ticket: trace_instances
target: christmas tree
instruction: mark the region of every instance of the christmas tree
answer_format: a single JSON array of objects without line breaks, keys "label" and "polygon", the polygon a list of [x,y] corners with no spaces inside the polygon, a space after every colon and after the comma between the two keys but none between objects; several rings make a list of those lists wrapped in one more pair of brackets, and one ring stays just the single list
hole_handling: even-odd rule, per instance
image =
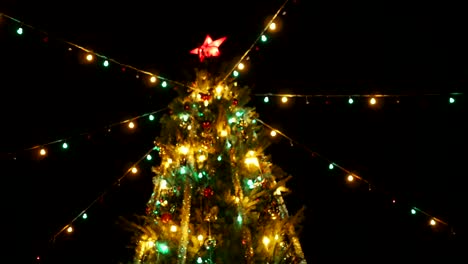
[{"label": "christmas tree", "polygon": [[[169,104],[169,112],[161,118],[162,129],[160,135],[155,141],[155,148],[160,154],[160,164],[152,169],[155,174],[153,179],[154,189],[146,207],[146,213],[141,222],[133,222],[138,231],[135,234],[136,253],[133,263],[306,263],[298,236],[303,208],[293,215],[288,213],[282,194],[289,192],[286,183],[291,177],[278,167],[272,164],[270,156],[264,152],[270,143],[269,135],[259,119],[254,107],[247,106],[250,99],[248,87],[241,87],[233,80],[228,80],[212,75],[206,70],[199,70],[194,82],[186,88],[178,88],[179,95]],[[204,52],[200,58],[218,56],[217,51],[213,52],[211,45],[211,52]]]}]

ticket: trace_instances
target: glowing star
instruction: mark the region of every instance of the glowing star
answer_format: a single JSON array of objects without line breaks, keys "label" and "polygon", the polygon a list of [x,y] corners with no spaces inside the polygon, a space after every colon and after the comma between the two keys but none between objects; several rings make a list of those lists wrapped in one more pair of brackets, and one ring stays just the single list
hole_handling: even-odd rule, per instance
[{"label": "glowing star", "polygon": [[221,38],[214,41],[213,41],[209,35],[207,35],[203,44],[203,45],[190,51],[191,54],[198,54],[201,62],[202,61],[203,61],[205,57],[210,57],[219,56],[220,52],[218,48],[225,41],[226,37]]}]

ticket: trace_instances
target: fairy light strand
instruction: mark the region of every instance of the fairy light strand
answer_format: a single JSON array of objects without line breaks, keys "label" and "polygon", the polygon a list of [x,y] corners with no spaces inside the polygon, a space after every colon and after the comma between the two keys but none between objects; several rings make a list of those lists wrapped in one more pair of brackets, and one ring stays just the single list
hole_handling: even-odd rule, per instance
[{"label": "fairy light strand", "polygon": [[378,98],[389,97],[398,97],[421,96],[443,96],[441,95],[458,96],[463,95],[463,93],[455,92],[451,92],[453,93],[445,93],[443,94],[439,93],[417,94],[409,94],[411,93],[403,94],[278,94],[270,93],[258,94],[254,94],[254,96],[273,97],[289,97],[291,98],[296,97],[305,98],[312,97],[310,98],[317,97],[352,97],[350,98],[357,97],[355,98],[363,97],[367,98],[372,97]]},{"label": "fairy light strand", "polygon": [[110,192],[111,187],[118,185],[127,175],[131,173],[133,168],[136,168],[141,161],[151,153],[154,149],[154,147],[152,147],[142,156],[121,176],[115,181],[113,183],[110,187],[110,188],[104,191],[97,197],[86,207],[77,215],[62,228],[56,233],[55,233],[51,239],[51,242],[54,243],[57,237],[66,230],[73,225],[73,224],[77,219],[81,217],[95,204],[106,195]]},{"label": "fairy light strand", "polygon": [[[42,144],[34,145],[34,146],[23,149],[22,151],[29,151],[38,149],[55,144],[64,142],[65,143],[71,139],[77,137],[89,135],[93,134],[95,132],[83,132],[74,136],[70,136],[65,138],[58,139]],[[113,127],[128,123],[145,117],[149,117],[152,115],[159,113],[168,109],[166,106],[165,108],[164,108],[137,116],[114,123],[103,127],[109,129]],[[7,153],[7,155],[15,157],[16,154],[20,152],[21,151],[17,151],[15,152],[11,152]]]},{"label": "fairy light strand", "polygon": [[277,11],[269,21],[264,28],[251,45],[232,68],[226,75],[222,80],[221,82],[225,82],[227,78],[231,75],[241,62],[249,55],[251,51],[259,41],[267,30],[268,30],[270,26],[274,21],[279,14],[285,7],[289,0],[286,0]]},{"label": "fairy light strand", "polygon": [[[111,62],[122,67],[130,69],[135,71],[138,73],[147,75],[151,77],[154,77],[160,80],[182,87],[191,88],[191,87],[187,85],[177,81],[169,79],[160,75],[155,74],[145,70],[143,70],[134,66],[120,62],[114,59],[99,53],[95,52],[75,43],[68,41],[58,37],[53,38],[68,45],[76,48],[86,53],[88,53],[107,61],[110,63]],[[40,30],[33,26],[8,15],[4,13],[0,13],[0,17],[4,17],[10,19],[16,23],[21,25],[21,27],[26,27],[32,30],[40,33],[49,37],[50,35],[49,33],[42,30]]]},{"label": "fairy light strand", "polygon": [[[324,160],[335,167],[340,169],[348,175],[354,178],[366,183],[370,187],[376,187],[364,178],[349,170],[317,152],[312,150],[306,146],[293,139],[277,129],[276,129],[259,119],[255,119],[260,123],[269,129],[270,129],[290,141],[291,146],[299,146],[308,152],[314,157],[320,158]],[[430,218],[431,226],[433,221],[440,223],[448,227],[451,227],[451,234],[456,234],[453,230],[453,226],[437,217],[417,207],[411,206],[410,209],[418,212]],[[392,201],[395,203],[395,200]]]}]

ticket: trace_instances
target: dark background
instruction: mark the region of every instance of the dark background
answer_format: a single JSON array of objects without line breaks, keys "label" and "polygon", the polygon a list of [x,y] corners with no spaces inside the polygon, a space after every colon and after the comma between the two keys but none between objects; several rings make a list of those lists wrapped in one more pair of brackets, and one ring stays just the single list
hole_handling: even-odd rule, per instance
[{"label": "dark background", "polygon": [[[289,138],[276,137],[268,150],[273,162],[294,177],[289,186],[293,192],[285,198],[291,214],[305,204],[307,211],[300,237],[308,263],[334,263],[341,261],[368,263],[400,263],[404,261],[422,263],[466,263],[466,212],[465,171],[467,142],[465,91],[468,77],[466,29],[467,20],[460,5],[445,3],[342,1],[289,1],[280,17],[280,31],[270,35],[268,43],[260,43],[252,50],[247,72],[239,78],[239,83],[252,88],[252,100],[249,104],[256,108],[264,122],[280,130]],[[193,80],[194,69],[201,66],[198,57],[188,52],[201,44],[208,33],[214,39],[226,36],[227,40],[220,46],[221,56],[209,61],[214,68],[229,68],[247,51],[263,29],[268,19],[282,5],[283,1],[194,1],[187,3],[176,1],[99,1],[86,1],[59,3],[7,0],[0,3],[0,11],[17,20],[0,17],[0,70],[2,129],[1,153],[7,169],[3,172],[5,231],[15,259],[24,257],[29,264],[39,255],[42,263],[125,263],[131,254],[129,235],[118,221],[119,216],[129,217],[142,212],[152,190],[150,169],[158,160],[140,162],[140,174],[117,180],[151,148],[160,128],[158,119],[165,111],[156,114],[157,120],[138,119],[136,131],[130,132],[121,121],[164,108],[176,94],[174,85],[151,87],[145,79],[146,75],[114,63],[105,69],[98,63],[87,64],[83,60],[83,52],[75,44],[124,64],[155,73],[171,80],[187,83]],[[87,220],[76,219],[74,235],[59,234],[53,244],[48,240],[90,205]],[[372,183],[371,192],[365,182],[345,183],[346,172],[340,169],[328,170],[328,159]],[[48,145],[49,156],[38,159],[36,146],[67,138],[71,148],[63,152],[59,143]],[[286,106],[279,103],[279,97],[272,97],[267,105],[263,101],[262,93],[287,93],[311,96],[292,98]],[[348,95],[390,94],[370,108],[365,97],[356,97],[353,105],[347,104]],[[449,224],[428,227],[429,216],[422,214],[410,215],[409,210],[413,205]],[[25,33],[19,37],[14,31],[22,22],[33,27],[23,26]],[[448,104],[449,93],[459,93],[454,104]]]}]

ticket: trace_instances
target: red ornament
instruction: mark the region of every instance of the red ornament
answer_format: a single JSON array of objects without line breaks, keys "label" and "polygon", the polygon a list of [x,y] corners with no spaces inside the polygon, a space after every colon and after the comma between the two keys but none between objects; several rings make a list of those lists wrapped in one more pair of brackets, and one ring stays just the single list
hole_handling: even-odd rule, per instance
[{"label": "red ornament", "polygon": [[214,192],[212,188],[210,187],[206,187],[203,192],[204,197],[209,198],[213,196],[214,194]]},{"label": "red ornament", "polygon": [[211,122],[207,121],[203,121],[205,122],[202,122],[202,127],[205,129],[209,129],[211,126]]},{"label": "red ornament", "polygon": [[203,44],[203,45],[190,51],[191,54],[198,54],[199,57],[201,62],[203,61],[205,57],[210,57],[219,56],[220,53],[218,47],[225,41],[226,37],[221,38],[214,41],[213,41],[209,35],[207,35]]},{"label": "red ornament", "polygon": [[236,99],[234,99],[232,103],[235,107],[236,106],[238,105],[238,100]]},{"label": "red ornament", "polygon": [[211,98],[211,96],[207,94],[199,94],[201,95],[201,99],[204,101],[212,99]]},{"label": "red ornament", "polygon": [[161,221],[166,224],[167,223],[172,219],[172,217],[170,213],[163,213],[161,217]]},{"label": "red ornament", "polygon": [[189,110],[190,108],[191,107],[187,104],[185,104],[184,107],[185,110]]}]

